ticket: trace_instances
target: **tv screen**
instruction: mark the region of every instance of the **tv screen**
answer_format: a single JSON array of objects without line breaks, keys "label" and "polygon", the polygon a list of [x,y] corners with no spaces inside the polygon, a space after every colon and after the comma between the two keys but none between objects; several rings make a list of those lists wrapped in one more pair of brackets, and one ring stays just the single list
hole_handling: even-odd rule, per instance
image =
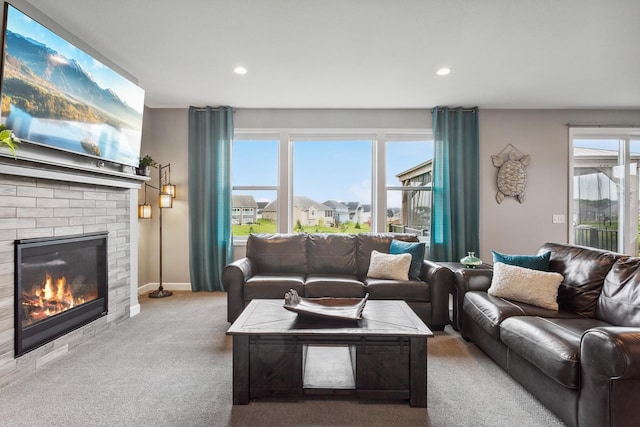
[{"label": "tv screen", "polygon": [[0,119],[20,140],[135,167],[139,161],[144,103],[144,91],[135,84],[7,3],[5,3],[4,48],[2,59],[1,105]]}]

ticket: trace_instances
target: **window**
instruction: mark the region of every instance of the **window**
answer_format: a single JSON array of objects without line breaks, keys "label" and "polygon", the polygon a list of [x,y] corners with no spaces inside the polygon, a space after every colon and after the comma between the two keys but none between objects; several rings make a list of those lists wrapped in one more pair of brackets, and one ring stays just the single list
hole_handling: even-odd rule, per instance
[{"label": "window", "polygon": [[278,156],[279,140],[266,137],[260,139],[252,134],[253,139],[235,139],[233,143],[232,172],[232,232],[234,237],[240,237],[259,232],[272,233],[277,232],[278,213],[277,205],[273,203],[278,198]]},{"label": "window", "polygon": [[[433,157],[433,143],[431,134],[426,132],[388,133],[380,131],[363,132],[317,133],[282,130],[277,135],[263,136],[244,130],[236,130],[233,151],[232,177],[233,193],[233,234],[237,241],[253,232],[297,232],[354,233],[374,231],[413,232],[427,239],[431,212],[431,161]],[[253,207],[255,211],[254,222],[246,210]]]},{"label": "window", "polygon": [[350,139],[336,136],[331,139],[303,135],[292,138],[292,184],[293,190],[292,221],[294,225],[294,231],[333,233],[340,232],[354,233],[371,231],[370,210],[366,215],[363,211],[357,216],[353,211],[353,206],[371,206],[372,190],[371,180],[372,174],[372,140]]},{"label": "window", "polygon": [[387,218],[388,230],[394,232],[409,232],[428,237],[431,217],[431,191],[434,145],[432,140],[427,140],[411,137],[392,136],[390,140],[386,142],[386,168]]},{"label": "window", "polygon": [[639,254],[638,246],[639,198],[639,189],[640,132],[620,129],[593,129],[580,128],[571,130],[572,160],[573,177],[572,182],[572,241],[576,244],[631,254]]}]

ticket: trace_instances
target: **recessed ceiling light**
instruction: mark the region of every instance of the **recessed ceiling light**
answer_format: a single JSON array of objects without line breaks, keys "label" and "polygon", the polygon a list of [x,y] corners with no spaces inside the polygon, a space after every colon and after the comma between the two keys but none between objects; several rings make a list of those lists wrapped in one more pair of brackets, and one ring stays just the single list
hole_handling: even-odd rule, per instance
[{"label": "recessed ceiling light", "polygon": [[450,74],[451,71],[452,70],[446,67],[444,67],[440,69],[435,73],[440,76],[445,76],[449,74]]},{"label": "recessed ceiling light", "polygon": [[247,69],[241,66],[239,66],[233,69],[236,74],[243,75],[247,73]]}]

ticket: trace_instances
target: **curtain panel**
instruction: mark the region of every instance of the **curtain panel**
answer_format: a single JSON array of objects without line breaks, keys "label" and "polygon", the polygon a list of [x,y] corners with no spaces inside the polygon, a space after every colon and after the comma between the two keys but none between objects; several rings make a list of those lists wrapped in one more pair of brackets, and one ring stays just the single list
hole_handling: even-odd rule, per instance
[{"label": "curtain panel", "polygon": [[433,171],[432,210],[429,259],[436,261],[457,261],[466,255],[469,250],[479,253],[479,128],[477,107],[471,109],[440,107],[435,107],[432,112],[432,124],[435,146],[434,150]]},{"label": "curtain panel", "polygon": [[190,252],[190,274],[192,291],[212,291],[225,290],[221,280],[222,269],[232,260],[233,246],[231,224],[231,155],[233,136],[233,112],[231,107],[211,107],[199,108],[191,106],[189,110],[188,164],[189,168],[189,230]]}]

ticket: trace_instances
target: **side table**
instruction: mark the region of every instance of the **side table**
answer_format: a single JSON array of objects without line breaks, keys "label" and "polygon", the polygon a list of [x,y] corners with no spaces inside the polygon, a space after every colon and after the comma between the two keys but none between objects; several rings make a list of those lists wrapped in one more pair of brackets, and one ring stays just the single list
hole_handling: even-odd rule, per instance
[{"label": "side table", "polygon": [[[454,330],[459,331],[461,330],[458,315],[459,312],[462,308],[462,301],[459,300],[457,290],[458,288],[455,283],[452,283],[450,289],[450,293],[452,297],[452,313],[450,319],[450,323]],[[467,270],[492,270],[492,265],[484,263],[481,265],[472,269],[459,262],[438,262],[436,263],[451,270],[454,274],[454,280],[462,280],[461,276],[456,272]]]}]

